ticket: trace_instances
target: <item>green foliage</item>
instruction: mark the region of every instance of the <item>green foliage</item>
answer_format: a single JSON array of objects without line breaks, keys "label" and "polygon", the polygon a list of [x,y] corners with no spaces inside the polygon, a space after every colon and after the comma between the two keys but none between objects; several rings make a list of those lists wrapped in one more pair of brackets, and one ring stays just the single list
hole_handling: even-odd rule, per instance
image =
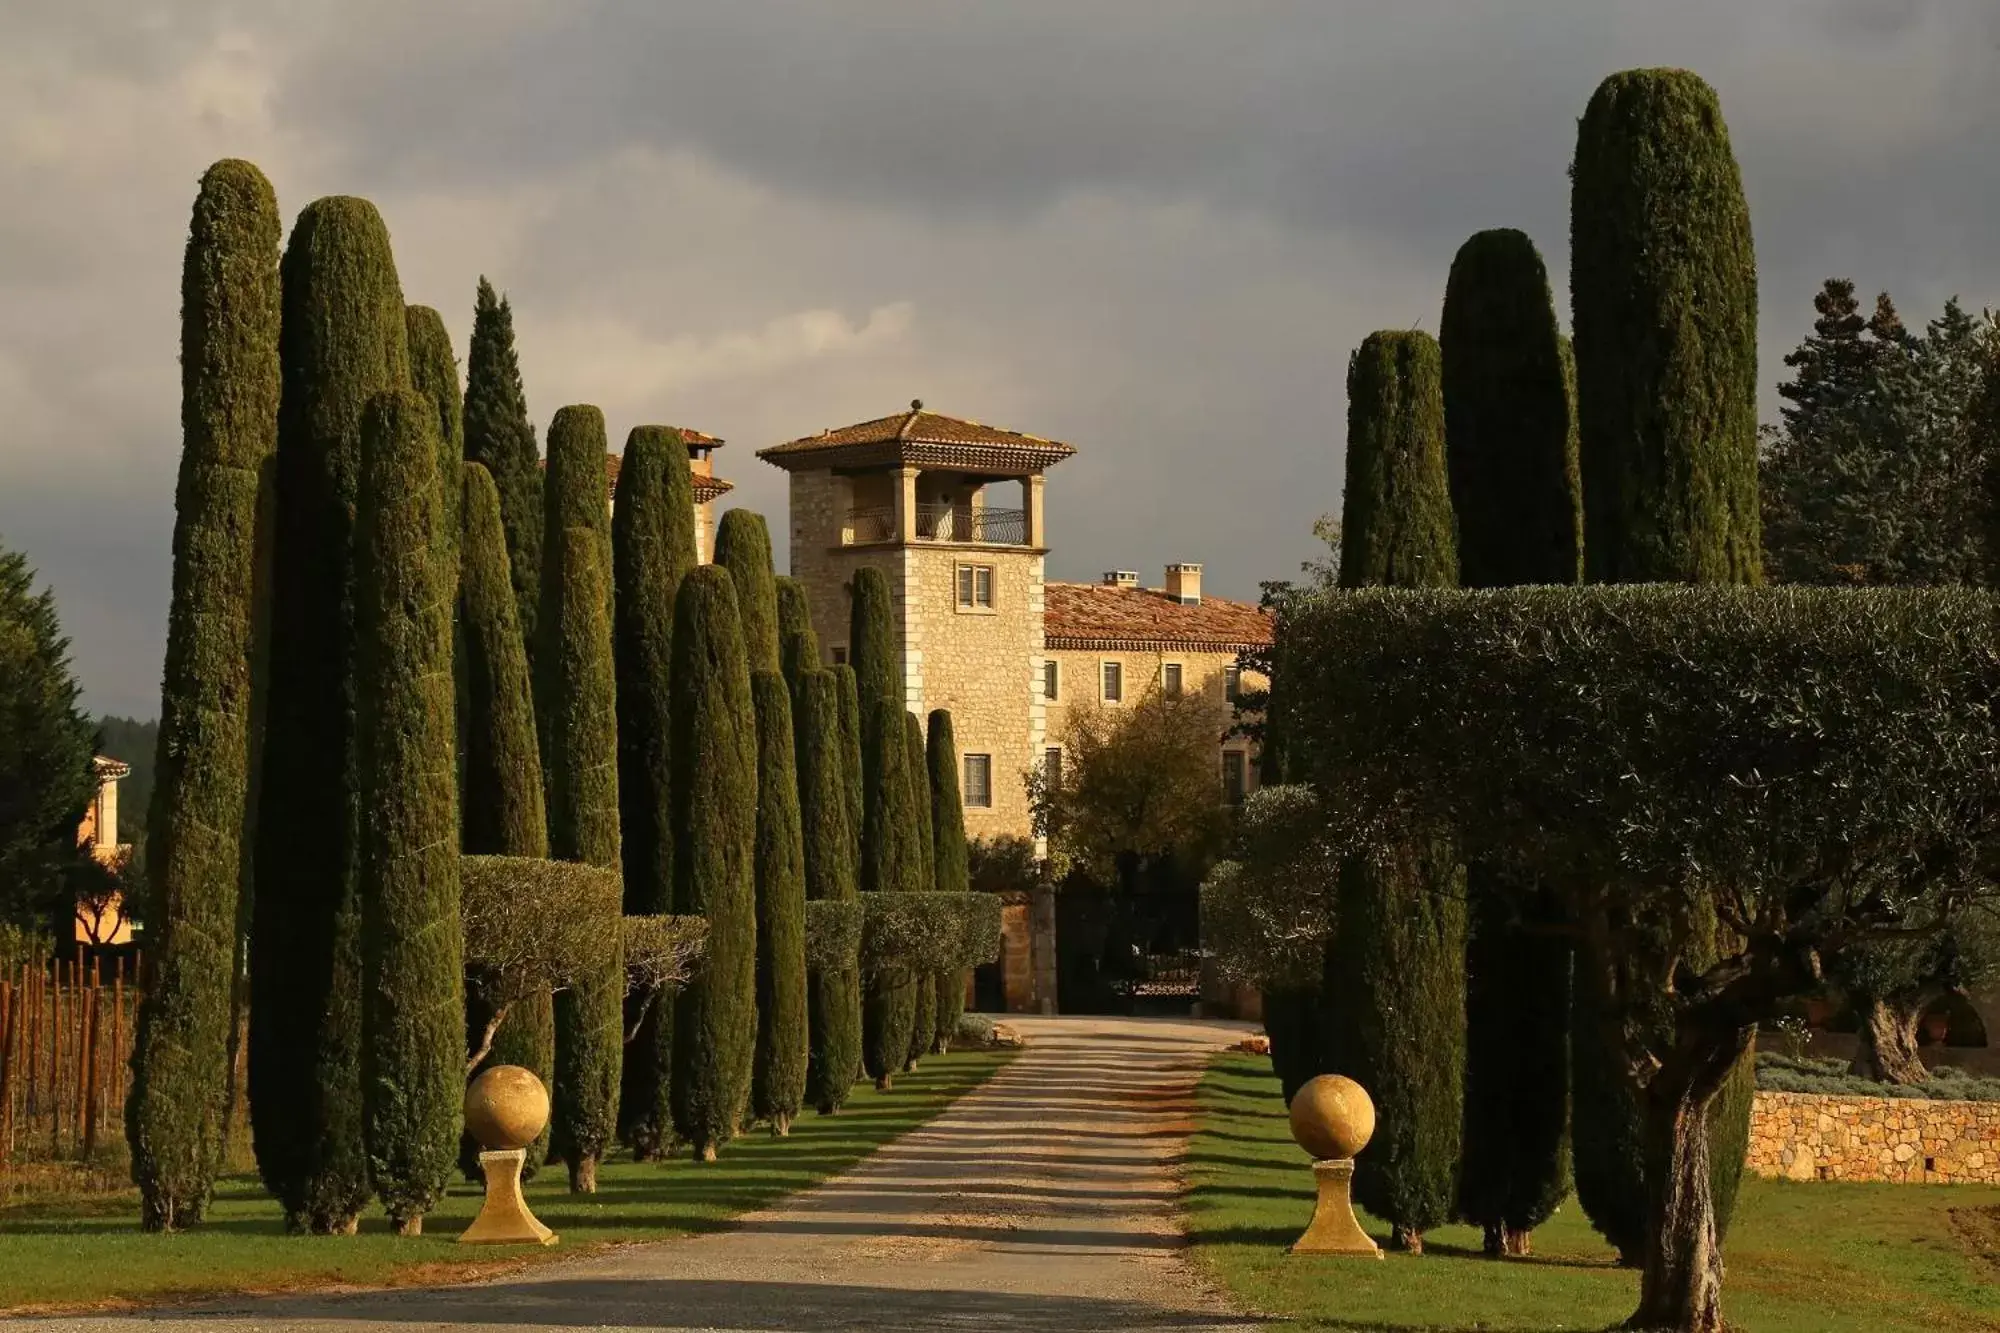
[{"label": "green foliage", "polygon": [[860,866],[860,840],[864,817],[863,786],[862,729],[857,676],[851,665],[841,664],[833,668],[837,688],[841,752],[847,795],[847,813],[850,835],[854,840],[857,886]]},{"label": "green foliage", "polygon": [[435,403],[412,390],[386,390],[364,412],[362,473],[356,527],[356,690],[362,802],[361,908],[364,1129],[374,1190],[400,1233],[418,1221],[443,1195],[457,1152],[465,1070],[457,1045],[465,1018],[459,909],[452,620],[455,549],[438,461]]},{"label": "green foliage", "polygon": [[[182,456],[177,493],[173,588],[162,691],[157,796],[146,827],[150,874],[159,906],[146,934],[154,969],[140,1008],[125,1125],[147,1230],[174,1230],[200,1219],[223,1161],[240,883],[246,858],[251,699],[260,559],[254,541],[276,439],[280,378],[278,357],[280,221],[272,188],[259,170],[246,162],[226,158],[205,171],[193,211],[182,279]],[[0,556],[0,607],[13,572]],[[12,636],[16,622],[0,609],[0,635]],[[117,749],[106,718],[106,750]],[[75,780],[54,786],[67,795]]]},{"label": "green foliage", "polygon": [[364,407],[378,391],[410,386],[405,311],[386,228],[372,203],[338,195],[314,201],[300,213],[281,262],[280,402],[277,444],[269,688],[256,833],[256,893],[252,920],[249,1082],[253,1136],[260,1172],[295,1227],[320,1233],[348,1230],[369,1194],[362,1122],[358,760],[355,730],[353,539]]},{"label": "green foliage", "polygon": [[968,886],[971,890],[991,893],[1030,892],[1042,879],[1042,865],[1032,839],[1021,835],[1001,834],[969,840],[966,848]]},{"label": "green foliage", "polygon": [[1616,73],[1600,83],[1580,123],[1572,173],[1571,278],[1588,580],[1595,582],[1758,582],[1762,576],[1757,477],[1756,275],[1750,220],[1726,126],[1713,88],[1689,71],[1650,69]]},{"label": "green foliage", "polygon": [[753,672],[780,670],[779,609],[768,527],[762,514],[739,508],[725,512],[717,528],[714,551],[714,563],[729,571],[735,583],[746,648]]},{"label": "green foliage", "polygon": [[1825,1096],[1882,1097],[1915,1100],[1952,1100],[2000,1102],[2000,1078],[1986,1077],[1948,1066],[1932,1070],[1927,1081],[1910,1084],[1888,1084],[1850,1074],[1846,1060],[1789,1056],[1775,1052],[1758,1052],[1755,1057],[1755,1084],[1758,1090]]},{"label": "green foliage", "polygon": [[902,700],[904,693],[902,666],[897,646],[898,640],[889,585],[885,575],[879,570],[866,567],[856,570],[851,585],[849,650],[860,699],[865,703],[877,699]]},{"label": "green foliage", "polygon": [[915,892],[885,896],[861,895],[863,913],[860,963],[866,976],[962,969],[995,961],[1000,954],[1001,902],[993,894]]},{"label": "green foliage", "polygon": [[[846,1100],[861,1062],[858,875],[859,858],[858,834],[849,808],[851,763],[841,717],[842,678],[829,670],[803,670],[796,683],[798,790],[802,817],[810,979],[807,1099],[824,1113],[837,1110]],[[815,939],[815,921],[821,918],[843,922],[824,939]]]},{"label": "green foliage", "polygon": [[[906,711],[904,716],[907,751],[905,773],[910,786],[910,803],[914,814],[915,854],[919,864],[917,879],[921,891],[930,892],[936,889],[934,857],[934,825],[927,768],[926,745],[922,725],[915,714]],[[905,1067],[913,1070],[921,1056],[930,1050],[937,1029],[938,985],[935,974],[925,973],[911,978],[915,996],[910,1051]]]},{"label": "green foliage", "polygon": [[544,532],[543,483],[533,425],[528,419],[515,341],[511,307],[482,276],[479,280],[467,366],[463,414],[465,458],[485,465],[498,488],[519,624],[532,661],[537,642]]},{"label": "green foliage", "polygon": [[[1818,960],[1919,910],[1964,911],[1991,898],[1990,852],[2000,841],[2000,777],[1987,702],[2000,681],[2000,646],[1986,595],[1951,591],[1646,587],[1353,593],[1296,611],[1286,624],[1317,781],[1362,819],[1455,833],[1472,854],[1557,890],[1584,940],[1577,971],[1603,1036],[1616,1039],[1621,1069],[1652,1071],[1643,1093],[1645,1160],[1683,1163],[1695,1145],[1672,1128],[1712,1109],[1758,1024],[1820,985]],[[1661,1210],[1708,1205],[1684,1190],[1649,1189],[1644,1236],[1659,1245]],[[1575,1124],[1595,1114],[1585,1060],[1577,1060]],[[1587,1144],[1577,1135],[1577,1175],[1584,1186]]]},{"label": "green foliage", "polygon": [[1442,396],[1449,486],[1457,521],[1459,581],[1464,587],[1578,582],[1582,560],[1581,490],[1573,403],[1545,266],[1531,239],[1510,229],[1478,232],[1459,249],[1448,278],[1440,331]]},{"label": "green foliage", "polygon": [[[619,473],[618,496],[611,523],[615,583],[614,654],[618,731],[619,788],[626,912],[634,914],[664,913],[672,904],[674,844],[672,831],[669,684],[674,603],[682,580],[697,563],[691,476],[685,444],[677,429],[642,425],[629,433]],[[668,1087],[671,1071],[671,996],[635,995],[627,1000],[626,1028],[629,1033],[619,1103],[619,1136],[644,1158],[659,1155],[672,1131]]]},{"label": "green foliage", "polygon": [[[861,836],[861,889],[867,893],[914,892],[922,890],[921,859],[916,854],[917,815],[913,808],[909,750],[903,719],[908,715],[897,699],[877,696],[862,701],[863,818]],[[864,1069],[882,1086],[905,1066],[914,1030],[917,999],[913,977],[902,969],[863,970],[866,984],[863,1045]]]},{"label": "green foliage", "polygon": [[1781,581],[1825,584],[1924,585],[1983,582],[1990,562],[1981,536],[1994,511],[1987,487],[1992,455],[1986,384],[2000,343],[1988,316],[1968,314],[1954,297],[1919,336],[1908,332],[1886,293],[1878,296],[1873,314],[1863,319],[1852,281],[1830,278],[1813,301],[1818,314],[1812,333],[1785,359],[1794,376],[1778,388],[1785,400],[1782,426],[1765,431],[1760,471],[1765,562],[1771,576]]},{"label": "green foliage", "polygon": [[[160,723],[158,719],[145,721],[114,715],[98,716],[96,753],[126,763],[131,771],[119,784],[120,809],[133,812],[130,818],[120,814],[120,840],[142,844],[148,839],[147,825],[156,779]],[[272,395],[272,432],[274,436],[276,391]],[[275,367],[275,333],[272,338],[273,362]]]},{"label": "green foliage", "polygon": [[1327,1025],[1328,1066],[1368,1088],[1377,1108],[1379,1126],[1367,1152],[1357,1160],[1353,1192],[1362,1206],[1390,1221],[1402,1242],[1453,1217],[1464,1110],[1465,970],[1466,905],[1464,871],[1449,840],[1400,840],[1345,860],[1337,877],[1336,920],[1322,992],[1336,1021]]},{"label": "green foliage", "polygon": [[1339,565],[1340,586],[1453,586],[1458,579],[1453,516],[1445,463],[1445,419],[1440,348],[1428,334],[1412,331],[1380,331],[1369,335],[1351,357],[1348,372],[1348,432]]},{"label": "green foliage", "polygon": [[805,1091],[809,1035],[805,931],[806,886],[798,775],[790,693],[783,678],[775,671],[758,670],[750,676],[757,731],[757,819],[755,855],[757,1032],[751,1095],[752,1115],[785,1132],[801,1107]]},{"label": "green foliage", "polygon": [[775,581],[777,629],[780,647],[781,668],[789,686],[796,696],[801,675],[820,666],[821,660],[819,644],[811,620],[809,603],[804,583],[790,576],[778,576]]},{"label": "green foliage", "polygon": [[681,994],[675,1006],[671,1102],[674,1126],[699,1156],[708,1157],[737,1131],[748,1105],[756,1038],[757,909],[755,883],[758,795],[758,736],[747,656],[732,578],[724,567],[710,565],[691,571],[677,598],[671,678],[674,831],[680,852],[675,861],[675,908],[678,913],[706,915],[711,926],[704,974]]},{"label": "green foliage", "polygon": [[[969,852],[959,780],[959,761],[951,713],[943,708],[930,713],[926,746],[933,837],[932,884],[937,892],[957,893],[970,891]],[[947,970],[936,974],[937,1003],[931,1050],[939,1055],[948,1050],[966,999],[963,973]]]},{"label": "green foliage", "polygon": [[[544,511],[543,584],[538,630],[543,641],[534,658],[551,856],[601,866],[618,866],[620,846],[615,679],[612,648],[609,522],[605,494],[605,440],[602,413],[592,406],[561,408],[551,422]],[[556,1066],[551,1133],[552,1152],[569,1164],[573,1190],[594,1190],[595,1167],[614,1135],[624,1044],[623,1001],[626,980],[620,937],[614,932],[604,940],[594,973],[556,996]]]},{"label": "green foliage", "polygon": [[463,756],[462,842],[466,853],[541,858],[549,853],[543,779],[527,656],[517,621],[498,492],[485,466],[470,461],[461,465],[463,533],[460,545],[459,626],[457,664],[462,690],[460,725]]},{"label": "green foliage", "polygon": [[411,372],[411,387],[430,402],[436,418],[437,466],[445,497],[444,506],[449,558],[455,562],[461,525],[458,510],[460,499],[459,473],[465,454],[463,407],[456,360],[441,314],[431,307],[407,305],[405,313]]}]

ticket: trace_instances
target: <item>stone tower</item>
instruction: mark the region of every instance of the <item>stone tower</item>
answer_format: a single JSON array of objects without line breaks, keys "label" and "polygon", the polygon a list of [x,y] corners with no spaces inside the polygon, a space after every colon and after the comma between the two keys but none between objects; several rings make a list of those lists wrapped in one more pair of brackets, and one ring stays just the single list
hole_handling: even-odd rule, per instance
[{"label": "stone tower", "polygon": [[761,450],[757,456],[790,473],[790,571],[806,584],[822,652],[829,664],[847,660],[850,586],[855,569],[882,569],[892,592],[906,706],[921,716],[940,707],[953,713],[968,836],[1030,833],[1024,776],[1039,759],[1046,731],[1044,683],[1044,473],[1076,451],[1066,444],[931,412],[918,400],[903,412]]}]

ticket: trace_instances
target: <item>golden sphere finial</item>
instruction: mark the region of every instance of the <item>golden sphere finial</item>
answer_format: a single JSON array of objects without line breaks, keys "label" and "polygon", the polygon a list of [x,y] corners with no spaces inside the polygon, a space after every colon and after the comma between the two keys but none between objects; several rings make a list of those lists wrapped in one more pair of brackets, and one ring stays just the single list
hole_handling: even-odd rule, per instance
[{"label": "golden sphere finial", "polygon": [[550,1119],[550,1098],[547,1089],[532,1071],[516,1065],[497,1065],[484,1070],[467,1088],[464,1104],[465,1128],[482,1147],[490,1151],[505,1151],[525,1148],[532,1144]]},{"label": "golden sphere finial", "polygon": [[1352,1159],[1367,1145],[1374,1131],[1376,1118],[1372,1100],[1361,1085],[1345,1076],[1328,1074],[1315,1077],[1298,1090],[1292,1100],[1289,1113],[1290,1125],[1295,1141],[1315,1159],[1319,1161]]}]

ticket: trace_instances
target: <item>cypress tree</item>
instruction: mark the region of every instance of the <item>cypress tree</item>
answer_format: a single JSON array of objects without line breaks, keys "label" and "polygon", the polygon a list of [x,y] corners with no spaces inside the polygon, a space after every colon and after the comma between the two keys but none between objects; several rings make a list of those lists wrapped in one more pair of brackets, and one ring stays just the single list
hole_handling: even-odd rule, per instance
[{"label": "cypress tree", "polygon": [[[858,835],[851,818],[848,745],[841,721],[841,677],[828,670],[804,670],[797,684],[797,761],[807,899],[853,901],[858,895]],[[834,1113],[846,1101],[861,1063],[861,989],[857,958],[844,968],[818,970],[810,977],[809,1008],[810,1047],[806,1097],[823,1113]]]},{"label": "cypress tree", "polygon": [[1760,582],[1761,546],[1757,489],[1756,340],[1757,292],[1750,219],[1726,126],[1714,90],[1689,71],[1652,69],[1616,73],[1600,83],[1580,123],[1572,180],[1572,291],[1588,577],[1591,582]]},{"label": "cypress tree", "polygon": [[820,650],[816,634],[812,627],[808,600],[804,584],[796,578],[781,575],[776,579],[777,617],[782,672],[795,695],[801,674],[820,667]]},{"label": "cypress tree", "polygon": [[253,1138],[261,1176],[286,1209],[288,1227],[320,1233],[351,1233],[369,1193],[362,1118],[358,783],[353,690],[353,530],[363,408],[377,391],[410,385],[405,314],[386,227],[371,203],[352,197],[328,197],[309,204],[297,219],[281,264],[280,396],[272,580],[272,644],[256,849],[256,893],[252,924],[249,1078]]},{"label": "cypress tree", "polygon": [[861,744],[862,730],[857,677],[851,665],[840,664],[832,668],[836,683],[841,748],[847,793],[847,821],[854,848],[857,885],[860,881],[860,840],[864,820],[862,791],[863,769]]},{"label": "cypress tree", "polygon": [[[1600,83],[1580,123],[1572,180],[1571,234],[1574,365],[1583,481],[1585,578],[1592,582],[1762,582],[1757,482],[1756,275],[1750,220],[1726,126],[1714,90],[1689,71],[1651,69],[1616,73]],[[1628,1262],[1637,1262],[1644,1242],[1643,1094],[1623,1072],[1622,1043],[1610,1038],[1598,998],[1579,989],[1572,1052],[1576,1102],[1573,1125],[1576,1189],[1587,1215]],[[1709,1106],[1710,1186],[1718,1234],[1726,1229],[1743,1158],[1755,1057],[1747,1056]],[[1629,942],[1632,949],[1669,951],[1671,939],[1649,935]]]},{"label": "cypress tree", "polygon": [[[905,711],[904,718],[908,750],[905,771],[910,788],[910,799],[916,843],[914,853],[918,864],[917,888],[926,893],[935,890],[934,831],[924,732],[916,714]],[[938,988],[936,972],[927,971],[913,977],[914,1009],[910,1047],[904,1069],[914,1070],[933,1044],[937,1024]]]},{"label": "cypress tree", "polygon": [[[953,722],[950,710],[938,709],[930,713],[927,740],[927,765],[933,829],[933,887],[940,893],[970,892],[968,851]],[[962,969],[950,969],[936,974],[937,1002],[932,1051],[941,1055],[948,1051],[964,1007],[965,977]]]},{"label": "cypress tree", "polygon": [[[1329,1064],[1367,1087],[1378,1108],[1378,1133],[1356,1168],[1354,1190],[1360,1204],[1392,1224],[1392,1247],[1421,1251],[1422,1233],[1453,1216],[1462,1130],[1466,914],[1464,873],[1449,845],[1402,845],[1343,866],[1337,893],[1338,929],[1329,948],[1322,992],[1339,1021],[1327,1024]],[[1370,334],[1350,362],[1347,476],[1343,510],[1341,585],[1451,586],[1458,572],[1446,474],[1439,347],[1427,334],[1399,331]]]},{"label": "cypress tree", "polygon": [[[1467,587],[1575,583],[1581,569],[1581,498],[1572,387],[1543,262],[1530,239],[1517,230],[1476,233],[1457,253],[1447,286],[1441,329],[1448,476],[1458,524],[1460,578]],[[1471,922],[1467,946],[1465,1113],[1459,1215],[1484,1228],[1487,1253],[1525,1254],[1530,1230],[1548,1218],[1569,1191],[1569,1027],[1571,947],[1545,899],[1491,865],[1474,864],[1466,870]]]},{"label": "cypress tree", "polygon": [[465,1019],[459,912],[452,611],[456,542],[449,534],[438,459],[435,403],[412,390],[388,390],[374,398],[364,415],[362,472],[357,518],[357,717],[360,741],[363,848],[361,867],[365,1134],[374,1188],[399,1235],[419,1235],[423,1216],[442,1197],[457,1154],[465,1070],[459,1047]]},{"label": "cypress tree", "polygon": [[709,918],[704,967],[675,1003],[671,1105],[675,1129],[701,1160],[714,1160],[718,1148],[738,1130],[748,1105],[758,1024],[756,1011],[757,915],[755,884],[758,742],[749,668],[733,582],[727,570],[711,564],[689,573],[677,598],[671,677],[674,829],[680,854],[675,859],[675,911]]},{"label": "cypress tree", "polygon": [[734,581],[746,648],[753,672],[780,671],[779,608],[768,527],[762,514],[739,508],[726,512],[718,525],[713,562],[729,571]]},{"label": "cypress tree", "polygon": [[410,355],[412,388],[430,402],[437,421],[437,465],[444,498],[448,555],[455,562],[461,526],[457,509],[461,499],[460,466],[465,456],[462,400],[457,362],[441,315],[431,307],[413,305],[405,307],[406,331]]},{"label": "cypress tree", "polygon": [[[619,865],[620,845],[615,688],[610,611],[612,596],[604,460],[607,454],[602,413],[593,406],[560,408],[550,425],[539,629],[543,642],[534,662],[551,857],[606,867]],[[607,940],[596,971],[555,997],[556,1070],[551,1131],[551,1150],[568,1165],[572,1192],[594,1193],[597,1165],[614,1134],[622,1068],[625,973],[621,938]]]},{"label": "cypress tree", "polygon": [[[548,846],[543,780],[535,727],[530,672],[517,618],[497,487],[482,464],[461,463],[463,483],[457,667],[461,685],[460,730],[463,754],[462,845],[466,854],[547,858]],[[512,1064],[528,1068],[549,1087],[554,1083],[553,997],[549,993],[512,1005],[477,1073],[495,1065]],[[474,1182],[483,1179],[476,1159],[481,1146],[468,1135],[461,1136],[460,1167]],[[532,1175],[547,1154],[547,1126],[530,1149],[524,1175]],[[468,1035],[483,1032],[489,1015],[481,1005],[468,1004]]]},{"label": "cypress tree", "polygon": [[[863,818],[861,832],[861,887],[864,892],[914,891],[920,887],[921,863],[912,855],[917,814],[912,807],[908,744],[903,719],[908,715],[897,700],[880,697],[862,700]],[[888,1089],[895,1074],[906,1066],[916,1018],[917,995],[914,979],[902,968],[886,968],[867,978],[864,1011],[864,1067],[880,1089]]]},{"label": "cypress tree", "polygon": [[126,1129],[145,1229],[170,1231],[201,1220],[225,1151],[239,883],[247,859],[251,703],[257,593],[264,573],[254,541],[276,438],[280,387],[278,246],[282,233],[273,189],[249,162],[225,158],[205,171],[194,206],[183,268],[181,357],[183,452],[177,489],[173,589],[162,691],[155,788],[147,823],[149,872],[160,907],[148,932],[154,967],[139,1013]]},{"label": "cypress tree", "polygon": [[769,1121],[775,1134],[786,1135],[804,1100],[809,1040],[805,926],[805,867],[795,738],[789,690],[779,673],[759,670],[750,677],[758,740],[757,770],[758,790],[755,859],[757,1032],[750,1107],[755,1118]]},{"label": "cypress tree", "polygon": [[[630,916],[671,912],[674,850],[671,808],[669,681],[674,605],[681,581],[696,563],[692,486],[686,447],[679,432],[666,426],[639,426],[630,432],[619,472],[618,499],[611,519],[615,582],[614,655],[617,691],[619,776],[625,911]],[[640,1161],[660,1157],[671,1134],[668,1082],[671,1068],[671,995],[632,995],[626,1000],[625,1028],[635,1034],[626,1051],[619,1105],[619,1134]]]},{"label": "cypress tree", "polygon": [[519,623],[532,661],[537,643],[544,533],[543,480],[533,426],[529,421],[516,349],[511,307],[482,275],[478,284],[473,328],[468,350],[463,416],[465,458],[484,464],[498,487]]},{"label": "cypress tree", "polygon": [[853,575],[850,614],[850,658],[857,680],[858,697],[864,704],[871,699],[886,698],[900,702],[904,696],[903,674],[897,648],[893,605],[887,579],[879,569],[861,568]]}]

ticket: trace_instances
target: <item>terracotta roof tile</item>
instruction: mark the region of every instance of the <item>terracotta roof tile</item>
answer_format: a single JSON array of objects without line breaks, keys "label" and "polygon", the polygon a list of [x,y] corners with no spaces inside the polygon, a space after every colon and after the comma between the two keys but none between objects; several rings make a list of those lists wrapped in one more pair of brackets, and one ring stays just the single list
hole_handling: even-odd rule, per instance
[{"label": "terracotta roof tile", "polygon": [[1252,604],[1206,596],[1197,604],[1181,604],[1158,590],[1100,584],[1052,582],[1045,583],[1045,638],[1050,648],[1122,645],[1166,645],[1227,651],[1270,644],[1273,636],[1271,616]]},{"label": "terracotta roof tile", "polygon": [[[733,482],[696,472],[692,477],[697,500],[704,502],[733,490]],[[618,453],[612,452],[606,455],[607,498],[614,498],[623,457]],[[719,447],[725,441],[687,428],[672,428],[679,429],[689,447]],[[538,461],[538,467],[545,471],[547,463],[545,458]]]},{"label": "terracotta roof tile", "polygon": [[974,420],[953,417],[925,409],[917,399],[909,409],[890,416],[833,429],[758,451],[760,457],[782,456],[822,449],[893,443],[978,446],[1033,450],[1066,457],[1075,452],[1072,446],[1054,440],[989,426]]}]

